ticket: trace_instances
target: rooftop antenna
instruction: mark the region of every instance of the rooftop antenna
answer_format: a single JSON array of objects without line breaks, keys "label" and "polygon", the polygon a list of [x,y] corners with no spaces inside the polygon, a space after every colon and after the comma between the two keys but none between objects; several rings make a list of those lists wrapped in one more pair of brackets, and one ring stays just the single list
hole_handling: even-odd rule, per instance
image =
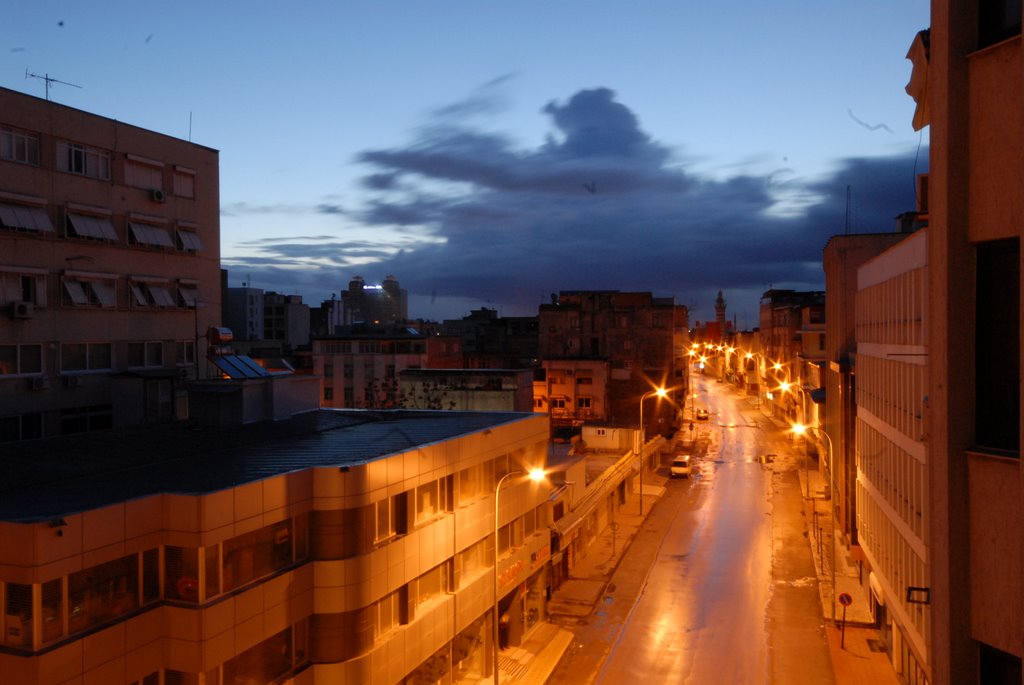
[{"label": "rooftop antenna", "polygon": [[44,80],[45,86],[46,100],[49,101],[49,92],[51,83],[58,83],[82,89],[81,86],[71,83],[62,81],[52,77],[49,77],[48,73],[41,76],[30,72],[26,68],[25,77],[27,78],[32,77]]}]

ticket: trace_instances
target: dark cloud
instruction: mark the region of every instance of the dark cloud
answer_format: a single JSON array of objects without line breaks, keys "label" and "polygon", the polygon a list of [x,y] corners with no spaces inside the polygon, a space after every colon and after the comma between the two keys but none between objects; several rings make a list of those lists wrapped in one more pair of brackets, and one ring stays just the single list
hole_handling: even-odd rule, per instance
[{"label": "dark cloud", "polygon": [[[349,221],[409,236],[409,243],[400,248],[327,240],[315,248],[296,240],[261,247],[282,260],[317,254],[336,263],[358,258],[360,274],[394,274],[411,295],[499,306],[506,315],[534,313],[549,293],[567,289],[648,290],[660,295],[675,295],[680,303],[710,311],[717,289],[724,289],[734,308],[746,301],[755,309],[759,295],[769,287],[822,289],[821,251],[831,234],[893,231],[895,215],[914,208],[914,175],[928,155],[912,150],[885,158],[839,160],[827,178],[803,180],[784,167],[761,176],[737,174],[722,180],[687,171],[678,153],[644,133],[637,117],[606,88],[579,91],[564,103],[550,102],[542,110],[553,126],[549,140],[534,149],[522,149],[505,137],[470,126],[461,118],[464,108],[454,108],[446,121],[442,109],[408,146],[363,152],[357,159],[369,169],[361,184],[369,194],[362,207],[345,210]],[[467,312],[409,312],[414,316],[438,318],[463,315]],[[355,272],[329,275],[336,292]],[[369,265],[368,254],[380,261]]]}]

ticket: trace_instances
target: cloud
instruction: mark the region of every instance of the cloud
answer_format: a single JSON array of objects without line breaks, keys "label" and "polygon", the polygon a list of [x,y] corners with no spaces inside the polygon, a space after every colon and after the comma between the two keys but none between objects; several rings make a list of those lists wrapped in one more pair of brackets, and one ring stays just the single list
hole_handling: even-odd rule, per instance
[{"label": "cloud", "polygon": [[[411,296],[497,306],[506,315],[534,314],[551,292],[574,289],[646,290],[708,309],[719,287],[732,299],[756,298],[768,287],[823,289],[821,251],[831,234],[893,231],[895,215],[914,208],[914,172],[920,172],[914,150],[884,158],[838,160],[832,173],[820,179],[800,178],[784,167],[762,175],[738,174],[713,180],[687,168],[688,160],[644,131],[637,116],[606,87],[578,91],[564,102],[549,102],[539,111],[552,125],[547,141],[533,148],[521,148],[502,135],[481,130],[465,116],[470,107],[439,108],[406,146],[362,151],[357,160],[368,170],[361,182],[363,200],[344,209],[345,219],[388,237],[385,244],[325,239],[316,241],[285,240],[258,246],[267,262],[315,256],[334,264],[357,264],[364,276],[394,274]],[[438,318],[463,316],[469,311],[432,313],[411,311],[412,316]],[[339,285],[355,274],[334,272],[329,281]]]}]

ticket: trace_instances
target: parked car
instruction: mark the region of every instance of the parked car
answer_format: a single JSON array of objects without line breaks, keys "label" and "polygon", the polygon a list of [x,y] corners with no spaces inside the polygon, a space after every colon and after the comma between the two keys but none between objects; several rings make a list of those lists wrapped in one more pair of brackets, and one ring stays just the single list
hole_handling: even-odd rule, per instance
[{"label": "parked car", "polygon": [[691,458],[689,455],[681,454],[675,456],[670,467],[670,473],[671,477],[689,477],[691,474]]},{"label": "parked car", "polygon": [[696,410],[696,418],[699,420],[709,420],[709,411],[705,408],[701,408]]}]

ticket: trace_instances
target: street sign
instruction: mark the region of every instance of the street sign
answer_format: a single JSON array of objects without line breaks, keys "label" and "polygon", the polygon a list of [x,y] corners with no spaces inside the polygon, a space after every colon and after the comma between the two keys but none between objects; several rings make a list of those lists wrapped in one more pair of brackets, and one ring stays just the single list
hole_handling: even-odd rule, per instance
[{"label": "street sign", "polygon": [[850,594],[844,592],[839,595],[838,599],[840,604],[845,607],[852,605],[852,598]]}]

